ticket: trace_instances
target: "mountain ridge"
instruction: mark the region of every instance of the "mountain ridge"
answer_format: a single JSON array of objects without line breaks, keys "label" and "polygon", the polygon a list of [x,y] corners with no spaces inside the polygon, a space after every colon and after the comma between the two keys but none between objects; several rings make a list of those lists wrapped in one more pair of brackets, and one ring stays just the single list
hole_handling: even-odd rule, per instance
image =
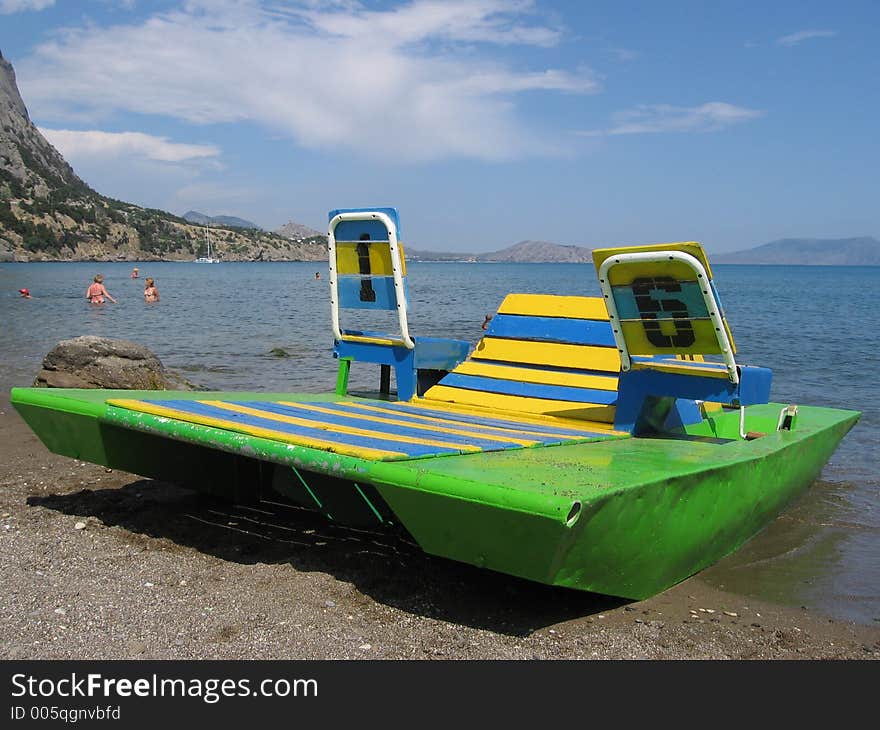
[{"label": "mountain ridge", "polygon": [[832,239],[810,238],[791,238],[779,239],[748,249],[712,256],[712,263],[722,264],[727,263],[770,265],[814,265],[867,266],[880,265],[880,241],[870,236]]},{"label": "mountain ridge", "polygon": [[[711,264],[802,265],[853,266],[871,266],[880,265],[880,241],[869,236],[833,239],[811,238],[790,238],[773,241],[748,249],[723,253],[708,253]],[[522,241],[507,248],[487,253],[456,253],[424,251],[406,248],[407,259],[417,261],[460,262],[560,263],[592,263],[592,249],[586,247],[554,244],[546,241]]]},{"label": "mountain ridge", "polygon": [[591,249],[579,246],[563,245],[545,241],[525,240],[499,250],[483,253],[455,253],[426,251],[406,248],[407,259],[415,261],[480,262],[496,263],[592,263]]},{"label": "mountain ridge", "polygon": [[259,225],[248,220],[239,217],[227,215],[209,216],[198,211],[190,210],[180,216],[185,220],[192,223],[204,225],[236,228],[255,229],[263,229]]}]

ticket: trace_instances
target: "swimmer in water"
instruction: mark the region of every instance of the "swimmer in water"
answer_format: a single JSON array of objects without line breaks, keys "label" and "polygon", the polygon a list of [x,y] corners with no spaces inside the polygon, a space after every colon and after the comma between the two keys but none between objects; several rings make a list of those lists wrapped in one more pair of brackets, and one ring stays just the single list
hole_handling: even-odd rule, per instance
[{"label": "swimmer in water", "polygon": [[103,277],[101,274],[97,274],[94,278],[93,283],[87,288],[86,297],[91,304],[103,304],[105,297],[110,301],[114,303],[118,303],[109,293],[103,284]]},{"label": "swimmer in water", "polygon": [[144,298],[146,302],[158,302],[160,299],[159,293],[155,285],[153,277],[148,277],[145,282]]}]

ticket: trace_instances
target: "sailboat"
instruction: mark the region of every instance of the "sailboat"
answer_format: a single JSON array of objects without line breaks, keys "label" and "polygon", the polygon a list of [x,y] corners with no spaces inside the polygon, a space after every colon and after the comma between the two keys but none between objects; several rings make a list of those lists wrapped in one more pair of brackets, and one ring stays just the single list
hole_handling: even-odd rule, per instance
[{"label": "sailboat", "polygon": [[207,248],[207,255],[195,259],[195,263],[219,263],[220,260],[212,257],[211,248],[211,244],[210,239],[209,230],[206,226],[205,230],[206,234]]}]

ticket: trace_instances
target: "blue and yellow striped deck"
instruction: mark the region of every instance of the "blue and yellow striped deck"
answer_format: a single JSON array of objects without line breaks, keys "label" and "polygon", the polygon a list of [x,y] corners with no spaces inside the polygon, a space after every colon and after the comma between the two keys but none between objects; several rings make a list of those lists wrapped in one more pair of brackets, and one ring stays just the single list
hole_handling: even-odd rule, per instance
[{"label": "blue and yellow striped deck", "polygon": [[394,403],[383,401],[296,402],[292,401],[240,401],[161,399],[109,399],[108,405],[162,417],[366,459],[387,461],[475,453],[618,438],[627,435],[608,429],[606,425],[546,419],[509,417],[475,411],[426,408],[413,403]]},{"label": "blue and yellow striped deck", "polygon": [[604,300],[594,297],[511,294],[505,298],[483,337],[467,360],[456,367],[425,393],[425,400],[453,404],[459,407],[481,407],[609,424],[614,422],[620,360]]}]

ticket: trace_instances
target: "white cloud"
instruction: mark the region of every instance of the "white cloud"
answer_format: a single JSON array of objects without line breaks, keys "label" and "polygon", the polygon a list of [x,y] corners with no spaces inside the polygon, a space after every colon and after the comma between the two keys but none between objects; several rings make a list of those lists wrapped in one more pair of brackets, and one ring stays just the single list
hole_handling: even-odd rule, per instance
[{"label": "white cloud", "polygon": [[613,116],[614,124],[609,129],[582,131],[577,133],[586,136],[595,136],[679,132],[704,132],[715,131],[763,116],[764,112],[740,107],[724,102],[709,102],[696,107],[685,107],[669,105],[641,105],[633,109],[618,113]]},{"label": "white cloud", "polygon": [[332,36],[397,45],[404,45],[440,39],[501,44],[523,44],[541,46],[553,46],[559,41],[561,34],[558,30],[542,26],[531,26],[518,23],[514,16],[526,12],[533,6],[532,2],[504,0],[420,0],[389,11],[371,11],[349,8],[333,12],[313,11],[303,14],[317,28]]},{"label": "white cloud", "polygon": [[781,37],[777,39],[776,43],[788,47],[794,46],[806,40],[817,38],[821,38],[832,37],[837,35],[836,31],[826,30],[804,30]]},{"label": "white cloud", "polygon": [[161,115],[198,124],[249,121],[309,148],[343,148],[404,161],[459,157],[502,159],[557,152],[559,143],[527,128],[517,113],[516,96],[525,93],[594,93],[600,86],[589,69],[524,69],[486,58],[485,44],[543,47],[559,41],[560,31],[532,20],[533,3],[521,0],[417,0],[392,10],[367,10],[357,3],[298,3],[263,5],[258,2],[191,0],[182,9],[155,15],[140,24],[68,29],[17,66],[20,84],[35,118],[97,121],[120,112]]},{"label": "white cloud", "polygon": [[41,132],[69,161],[80,161],[87,158],[105,158],[132,157],[161,162],[176,163],[219,156],[220,150],[212,145],[187,144],[171,142],[166,138],[135,132],[75,131],[71,130],[39,128]]},{"label": "white cloud", "polygon": [[0,15],[5,15],[28,11],[40,11],[55,4],[55,0],[0,0]]}]

